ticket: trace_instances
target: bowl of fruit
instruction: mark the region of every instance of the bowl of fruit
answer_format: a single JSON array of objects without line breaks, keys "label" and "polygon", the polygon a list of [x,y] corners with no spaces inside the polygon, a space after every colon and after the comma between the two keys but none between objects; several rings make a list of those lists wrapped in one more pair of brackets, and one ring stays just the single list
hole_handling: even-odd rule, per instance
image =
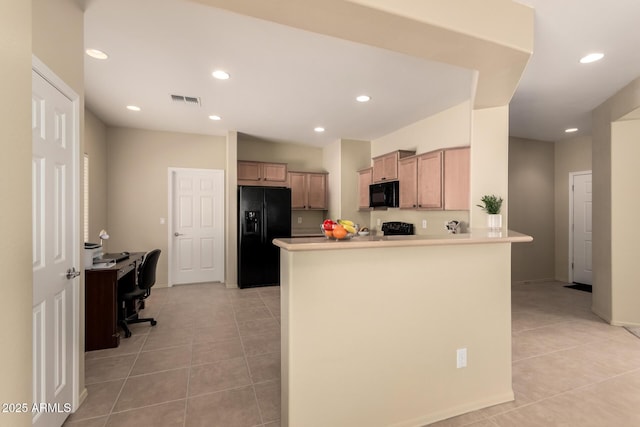
[{"label": "bowl of fruit", "polygon": [[329,239],[342,240],[349,239],[356,235],[357,235],[358,229],[357,224],[354,224],[353,221],[341,219],[334,221],[330,219],[326,219],[321,226],[321,229],[324,235]]}]

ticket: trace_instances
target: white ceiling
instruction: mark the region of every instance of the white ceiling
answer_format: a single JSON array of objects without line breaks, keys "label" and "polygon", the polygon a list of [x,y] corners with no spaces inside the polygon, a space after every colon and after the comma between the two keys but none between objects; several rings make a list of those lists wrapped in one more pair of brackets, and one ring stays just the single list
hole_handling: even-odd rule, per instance
[{"label": "white ceiling", "polygon": [[[169,131],[222,135],[233,130],[268,139],[320,145],[342,138],[370,140],[469,99],[473,91],[474,73],[458,68],[287,27],[181,0],[89,0],[85,12],[85,48],[98,48],[109,54],[109,59],[101,61],[85,57],[85,93],[87,106],[109,125]],[[511,104],[510,135],[535,139],[558,140],[567,137],[562,130],[568,127],[580,127],[579,134],[589,133],[589,111],[640,74],[640,56],[632,51],[638,44],[640,33],[633,26],[640,17],[640,3],[636,0],[520,0],[536,8],[535,51]],[[594,50],[605,52],[605,59],[588,67],[577,63],[581,56]],[[201,97],[202,106],[181,105],[171,101],[170,94]],[[227,70],[232,78],[224,82],[214,79],[210,72],[219,68]],[[355,96],[365,93],[373,98],[368,104],[355,102]],[[140,106],[141,112],[129,112],[125,107],[132,104]],[[214,113],[223,119],[215,123],[207,118]],[[322,135],[312,131],[315,126],[326,127]]]},{"label": "white ceiling", "polygon": [[[182,0],[91,0],[85,12],[85,47],[101,49],[110,55],[106,61],[85,58],[85,88],[87,106],[109,125],[160,130],[222,135],[233,130],[268,139],[322,145],[340,138],[371,140],[469,99],[472,92],[473,73],[467,70],[295,29]],[[202,98],[202,107],[177,105],[171,101],[171,94]],[[226,82],[213,79],[211,72],[219,67],[232,75]],[[372,99],[367,103],[357,103],[355,97],[367,93]],[[136,113],[126,110],[131,103],[143,109]],[[208,115],[218,115],[223,119],[217,123],[208,119]],[[320,125],[327,130],[321,135],[312,130]]]},{"label": "white ceiling", "polygon": [[[534,53],[529,63],[510,106],[510,135],[540,140],[555,141],[591,133],[591,111],[622,88],[640,75],[640,55],[638,51],[640,44],[640,0],[517,0],[535,8],[535,40]],[[579,59],[590,52],[600,52],[606,55],[601,61],[590,64],[580,64]],[[565,134],[564,129],[578,127],[578,133]]]}]

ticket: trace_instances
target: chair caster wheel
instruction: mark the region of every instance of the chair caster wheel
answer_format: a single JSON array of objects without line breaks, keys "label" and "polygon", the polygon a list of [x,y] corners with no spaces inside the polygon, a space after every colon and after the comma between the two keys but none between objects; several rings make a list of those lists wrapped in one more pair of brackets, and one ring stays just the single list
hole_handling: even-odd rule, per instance
[{"label": "chair caster wheel", "polygon": [[125,338],[127,338],[131,337],[132,333],[129,331],[125,331]]},{"label": "chair caster wheel", "polygon": [[149,323],[151,323],[151,326],[155,326],[157,323],[157,321],[153,320]]}]

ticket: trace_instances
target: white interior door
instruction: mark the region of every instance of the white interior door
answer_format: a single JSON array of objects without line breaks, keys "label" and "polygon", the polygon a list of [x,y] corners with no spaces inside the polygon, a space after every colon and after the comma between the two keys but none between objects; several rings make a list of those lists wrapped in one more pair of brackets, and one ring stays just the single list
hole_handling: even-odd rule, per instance
[{"label": "white interior door", "polygon": [[589,171],[588,173],[573,174],[573,182],[572,186],[573,190],[573,229],[572,245],[573,251],[573,262],[572,281],[576,283],[588,284],[592,285],[592,175]]},{"label": "white interior door", "polygon": [[33,426],[60,426],[70,412],[74,393],[74,359],[75,321],[78,279],[77,275],[67,274],[69,270],[79,268],[78,217],[77,191],[78,187],[78,144],[75,127],[77,118],[73,102],[36,72],[32,71],[32,184],[33,258],[33,401],[37,409],[33,414]]},{"label": "white interior door", "polygon": [[171,208],[170,248],[172,284],[211,282],[224,282],[224,170],[176,169],[170,171],[172,193],[170,198]]}]

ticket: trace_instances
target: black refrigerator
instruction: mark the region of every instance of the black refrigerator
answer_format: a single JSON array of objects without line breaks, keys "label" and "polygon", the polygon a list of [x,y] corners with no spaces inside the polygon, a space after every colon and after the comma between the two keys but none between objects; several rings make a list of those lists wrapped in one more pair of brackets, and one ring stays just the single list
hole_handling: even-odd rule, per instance
[{"label": "black refrigerator", "polygon": [[238,186],[238,284],[240,288],[275,285],[280,285],[280,248],[271,243],[274,238],[291,238],[291,193],[290,188],[246,186]]}]

